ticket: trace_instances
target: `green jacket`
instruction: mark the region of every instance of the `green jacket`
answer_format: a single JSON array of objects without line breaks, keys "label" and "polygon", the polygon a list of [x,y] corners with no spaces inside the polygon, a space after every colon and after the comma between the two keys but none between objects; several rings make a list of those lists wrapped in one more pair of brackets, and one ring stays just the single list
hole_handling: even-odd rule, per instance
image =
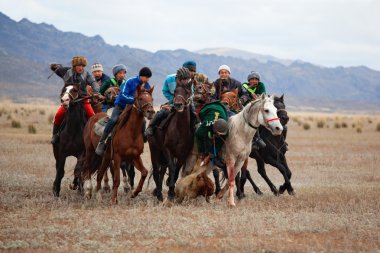
[{"label": "green jacket", "polygon": [[241,88],[239,91],[239,96],[241,100],[243,105],[245,105],[252,100],[252,94],[256,94],[258,95],[265,94],[266,92],[265,84],[263,82],[259,82],[258,86],[256,87],[249,87],[249,84],[246,83],[242,84]]},{"label": "green jacket", "polygon": [[[99,90],[100,94],[104,96],[105,95],[105,91],[109,88],[112,87],[116,87],[120,88],[121,84],[119,86],[116,80],[114,79],[116,78],[112,78],[107,80],[101,85],[101,86]],[[126,82],[125,81],[124,79],[122,83]]]},{"label": "green jacket", "polygon": [[[201,121],[201,123],[197,130],[195,134],[197,143],[198,151],[200,153],[211,152],[210,150],[206,150],[206,142],[209,141],[209,137],[212,137],[212,126],[215,120],[220,118],[228,121],[228,116],[226,108],[220,101],[215,101],[205,105],[199,109],[198,109],[197,113]],[[223,140],[216,140],[216,147],[218,153],[223,145]],[[211,134],[208,133],[211,132]]]}]

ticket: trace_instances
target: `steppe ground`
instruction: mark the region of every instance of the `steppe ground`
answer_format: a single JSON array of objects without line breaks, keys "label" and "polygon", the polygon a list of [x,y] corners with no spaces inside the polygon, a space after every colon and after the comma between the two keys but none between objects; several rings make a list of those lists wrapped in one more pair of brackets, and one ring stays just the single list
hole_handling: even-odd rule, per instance
[{"label": "steppe ground", "polygon": [[[69,158],[66,164],[66,173],[62,183],[61,197],[57,199],[52,196],[52,185],[55,174],[55,163],[49,142],[52,128],[51,121],[57,106],[48,103],[32,104],[17,104],[4,102],[0,104],[0,251],[23,252],[314,252],[380,252],[380,115],[302,113],[290,112],[288,140],[289,148],[287,155],[289,165],[293,173],[292,181],[296,196],[285,195],[274,196],[256,170],[255,162],[250,159],[249,170],[265,195],[255,196],[251,186],[246,185],[246,199],[237,202],[237,207],[232,209],[227,208],[226,198],[221,202],[214,200],[209,204],[202,198],[169,208],[157,202],[151,193],[155,183],[145,184],[143,192],[133,200],[119,187],[119,204],[115,206],[110,205],[110,194],[104,194],[103,202],[99,203],[94,198],[86,202],[77,192],[67,189],[72,178],[75,159]],[[283,183],[283,178],[275,168],[267,166],[269,176],[277,186]],[[151,167],[148,145],[142,157],[147,168]]]}]

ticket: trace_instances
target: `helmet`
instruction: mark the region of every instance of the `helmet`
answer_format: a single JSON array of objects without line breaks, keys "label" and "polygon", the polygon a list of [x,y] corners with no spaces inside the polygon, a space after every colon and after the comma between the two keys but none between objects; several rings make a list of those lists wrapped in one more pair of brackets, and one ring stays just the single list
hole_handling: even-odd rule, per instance
[{"label": "helmet", "polygon": [[121,71],[123,71],[127,72],[127,69],[125,65],[123,64],[119,64],[115,65],[112,69],[112,72],[115,77],[117,73]]},{"label": "helmet", "polygon": [[254,78],[258,79],[260,82],[260,74],[258,72],[254,71],[253,71],[248,75],[247,79],[248,81]]},{"label": "helmet", "polygon": [[91,67],[91,72],[98,71],[102,71],[102,72],[104,71],[102,65],[99,63],[94,63]]},{"label": "helmet", "polygon": [[228,131],[228,126],[227,122],[223,119],[220,118],[215,121],[213,125],[213,130],[214,134],[221,135],[226,135]]},{"label": "helmet", "polygon": [[182,67],[178,69],[176,74],[176,78],[179,80],[189,79],[191,78],[191,74],[188,68]]},{"label": "helmet", "polygon": [[72,59],[72,65],[73,67],[78,66],[86,66],[87,64],[87,59],[85,57],[81,56],[74,56]]}]

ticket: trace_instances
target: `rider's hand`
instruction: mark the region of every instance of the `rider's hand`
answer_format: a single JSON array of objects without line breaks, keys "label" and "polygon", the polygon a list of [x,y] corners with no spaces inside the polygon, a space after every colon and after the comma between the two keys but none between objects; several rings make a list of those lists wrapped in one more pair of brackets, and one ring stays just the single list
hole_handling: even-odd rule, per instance
[{"label": "rider's hand", "polygon": [[58,68],[62,66],[63,65],[59,64],[53,63],[54,64],[50,64],[50,69],[55,72]]},{"label": "rider's hand", "polygon": [[94,94],[94,97],[101,101],[104,101],[105,99],[105,97],[100,94]]}]

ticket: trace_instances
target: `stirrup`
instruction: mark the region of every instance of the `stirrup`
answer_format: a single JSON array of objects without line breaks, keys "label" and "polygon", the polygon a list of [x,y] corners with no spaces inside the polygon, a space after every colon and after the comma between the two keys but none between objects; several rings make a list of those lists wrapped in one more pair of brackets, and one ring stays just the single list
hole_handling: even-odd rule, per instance
[{"label": "stirrup", "polygon": [[106,146],[106,145],[105,141],[100,141],[102,142],[99,142],[95,151],[96,154],[100,156],[103,156]]}]

